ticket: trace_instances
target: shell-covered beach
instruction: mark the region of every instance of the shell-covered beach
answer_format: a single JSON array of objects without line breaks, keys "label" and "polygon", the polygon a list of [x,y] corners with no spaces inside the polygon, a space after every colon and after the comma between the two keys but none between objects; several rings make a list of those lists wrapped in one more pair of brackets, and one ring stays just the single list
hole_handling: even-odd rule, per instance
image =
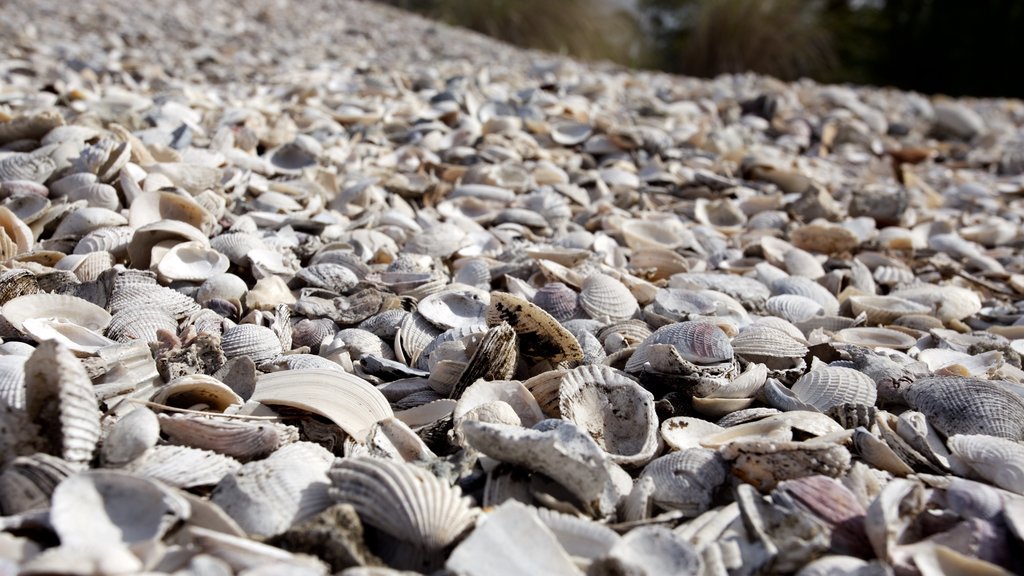
[{"label": "shell-covered beach", "polygon": [[1024,234],[1024,102],[1006,99],[953,99],[881,88],[781,82],[764,76],[681,77],[527,51],[373,3],[343,0],[139,3],[108,1],[7,0],[0,32],[0,574],[424,574],[477,575],[1009,574],[1024,571],[1018,551],[1024,543]]}]

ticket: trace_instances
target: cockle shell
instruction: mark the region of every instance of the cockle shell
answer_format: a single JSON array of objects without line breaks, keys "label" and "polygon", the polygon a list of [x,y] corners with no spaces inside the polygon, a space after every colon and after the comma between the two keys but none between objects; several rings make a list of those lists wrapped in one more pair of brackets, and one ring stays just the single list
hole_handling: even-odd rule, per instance
[{"label": "cockle shell", "polygon": [[463,497],[458,487],[452,487],[419,467],[410,464],[359,457],[337,460],[328,473],[331,482],[330,495],[337,501],[353,505],[364,522],[380,530],[395,540],[387,549],[379,551],[392,565],[415,570],[431,570],[443,563],[446,548],[474,525],[478,515],[469,498]]},{"label": "cockle shell", "polygon": [[85,369],[69,350],[53,341],[41,342],[25,364],[25,409],[29,419],[43,430],[48,452],[60,456],[74,466],[86,466],[91,459],[100,436],[100,415],[93,386]]},{"label": "cockle shell", "polygon": [[653,461],[645,467],[642,476],[653,480],[655,488],[653,499],[656,505],[665,510],[678,510],[688,517],[695,517],[710,508],[716,490],[726,479],[727,465],[715,451],[702,448],[689,448],[681,451],[672,452]]},{"label": "cockle shell", "polygon": [[1024,447],[1018,442],[985,435],[958,435],[951,436],[948,440],[955,471],[963,475],[966,470],[999,487],[1024,496]]},{"label": "cockle shell", "polygon": [[[897,393],[907,405],[924,414],[931,425],[944,436],[985,434],[1018,441],[1024,439],[1024,399],[997,383],[973,378],[949,377],[930,377],[920,379],[898,389]],[[888,381],[879,387],[879,394],[892,394],[886,388],[901,385],[897,382]]]},{"label": "cockle shell", "polygon": [[577,317],[582,311],[578,303],[578,293],[561,282],[549,283],[537,290],[533,298],[534,303],[560,322]]},{"label": "cockle shell", "polygon": [[825,412],[838,405],[847,404],[874,405],[876,398],[876,383],[861,372],[850,368],[826,366],[809,372],[797,380],[792,387],[792,391],[800,400],[809,404],[821,411]]},{"label": "cockle shell", "polygon": [[[665,344],[672,347],[682,359],[700,365],[731,361],[733,357],[732,347],[726,334],[714,323],[703,321],[690,321],[662,326],[641,343],[626,365],[626,371],[632,373],[640,371],[646,362],[653,360],[648,351],[652,346]],[[654,366],[652,361],[652,367],[658,371],[664,371],[662,367]]]},{"label": "cockle shell", "polygon": [[808,348],[799,341],[786,333],[767,326],[751,325],[743,330],[730,341],[735,354],[750,362],[765,364],[770,369],[787,369],[802,363],[804,357],[808,352]]},{"label": "cockle shell", "polygon": [[239,356],[247,356],[257,363],[272,359],[282,352],[281,342],[277,335],[270,329],[265,327],[251,324],[240,324],[226,330],[222,336],[221,343],[225,356],[229,359]]},{"label": "cockle shell", "polygon": [[602,273],[594,273],[584,279],[578,299],[579,305],[591,318],[607,324],[626,320],[633,317],[638,311],[638,305],[635,298],[626,286],[616,279]]}]

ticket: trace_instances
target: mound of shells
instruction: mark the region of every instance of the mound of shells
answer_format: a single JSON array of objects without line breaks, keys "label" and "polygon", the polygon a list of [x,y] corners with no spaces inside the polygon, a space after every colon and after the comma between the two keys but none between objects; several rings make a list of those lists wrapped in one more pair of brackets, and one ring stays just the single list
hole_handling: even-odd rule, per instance
[{"label": "mound of shells", "polygon": [[1023,572],[1024,520],[1024,244],[1024,104],[1007,100],[950,100],[888,90],[785,83],[746,74],[702,80],[631,71],[522,51],[373,4],[342,0],[158,3],[142,12],[129,1],[7,0],[0,23],[0,503],[0,574],[553,574],[1002,574]]}]

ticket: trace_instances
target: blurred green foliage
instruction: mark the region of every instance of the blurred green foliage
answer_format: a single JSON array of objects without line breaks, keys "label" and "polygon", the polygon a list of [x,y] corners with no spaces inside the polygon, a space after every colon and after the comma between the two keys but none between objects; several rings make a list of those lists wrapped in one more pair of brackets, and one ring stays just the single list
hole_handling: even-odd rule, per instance
[{"label": "blurred green foliage", "polygon": [[868,83],[949,95],[1024,96],[1024,0],[633,0],[380,0],[448,22],[470,28],[517,45],[570,54],[585,59],[604,59],[632,66],[656,68],[677,73],[708,77],[727,72],[753,71],[789,80],[807,76],[825,82]]}]

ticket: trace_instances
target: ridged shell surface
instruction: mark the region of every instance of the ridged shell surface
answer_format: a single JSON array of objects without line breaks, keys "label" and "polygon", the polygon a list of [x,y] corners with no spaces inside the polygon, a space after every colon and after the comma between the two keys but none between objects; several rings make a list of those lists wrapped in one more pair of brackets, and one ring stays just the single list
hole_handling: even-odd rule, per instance
[{"label": "ridged shell surface", "polygon": [[665,326],[658,329],[641,344],[626,364],[626,372],[638,372],[647,360],[646,347],[653,345],[663,344],[673,346],[683,359],[698,364],[713,364],[733,359],[733,350],[727,335],[714,323],[701,321],[689,321]]},{"label": "ridged shell surface", "polygon": [[1020,441],[1024,439],[1024,399],[997,383],[973,378],[947,377],[927,377],[914,382],[903,393],[903,397],[908,405],[924,414],[934,428],[947,437],[959,434],[970,435],[983,434]]},{"label": "ridged shell surface", "polygon": [[221,342],[225,356],[229,359],[239,356],[247,356],[257,363],[272,359],[282,352],[281,341],[275,333],[268,328],[251,324],[240,324],[224,331]]},{"label": "ridged shell surface", "polygon": [[809,372],[797,380],[792,387],[792,392],[801,400],[824,412],[836,406],[846,404],[874,405],[876,398],[876,383],[860,371],[849,368],[827,366]]},{"label": "ridged shell surface", "polygon": [[574,318],[581,312],[578,302],[578,293],[561,282],[549,283],[538,289],[532,301],[538,306],[560,322]]},{"label": "ridged shell surface", "polygon": [[606,323],[623,321],[633,317],[638,311],[638,305],[635,297],[623,283],[605,274],[595,273],[587,277],[583,282],[579,296],[579,305],[591,318]]}]

